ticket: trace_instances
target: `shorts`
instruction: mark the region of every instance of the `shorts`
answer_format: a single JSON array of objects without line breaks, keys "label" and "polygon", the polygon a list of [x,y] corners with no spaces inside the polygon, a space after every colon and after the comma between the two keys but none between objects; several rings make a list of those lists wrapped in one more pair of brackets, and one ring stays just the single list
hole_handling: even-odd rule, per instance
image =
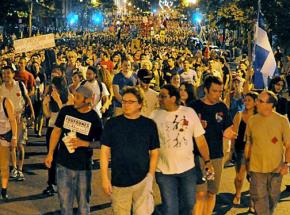
[{"label": "shorts", "polygon": [[195,156],[195,164],[196,168],[197,182],[196,191],[199,192],[209,192],[213,194],[217,194],[219,190],[220,183],[223,166],[223,158],[211,159],[212,164],[214,169],[215,175],[214,180],[211,180],[205,181],[202,179],[205,173],[204,166],[205,165],[203,159],[199,156]]},{"label": "shorts", "polygon": [[245,159],[244,152],[243,150],[241,151],[235,151],[234,154],[235,152],[236,161],[236,165],[235,167],[237,172],[239,172],[242,165],[246,165],[246,161]]},{"label": "shorts", "polygon": [[20,116],[22,117],[17,117],[17,124],[18,140],[17,145],[24,145],[26,144],[27,132],[27,126],[26,128],[27,124],[26,121],[27,121],[24,117]]},{"label": "shorts", "polygon": [[140,182],[135,185],[127,187],[119,187],[113,186],[112,194],[111,199],[112,197],[112,206],[114,214],[122,215],[126,215],[131,213],[131,209],[133,208],[133,214],[138,215],[148,215],[152,214],[154,210],[153,187],[153,176],[147,173],[147,176]]}]

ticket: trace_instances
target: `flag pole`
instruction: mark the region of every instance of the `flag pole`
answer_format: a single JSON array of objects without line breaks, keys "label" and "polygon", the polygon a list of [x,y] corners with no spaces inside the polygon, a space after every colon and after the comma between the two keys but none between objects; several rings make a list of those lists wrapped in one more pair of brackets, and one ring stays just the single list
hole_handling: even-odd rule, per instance
[{"label": "flag pole", "polygon": [[[248,79],[247,81],[251,82],[252,76],[255,73],[251,70],[253,70],[253,63],[255,60],[255,50],[256,44],[257,30],[260,16],[261,6],[261,0],[258,0],[257,18],[257,20],[253,26],[251,30],[249,30],[248,35],[248,54],[249,64],[247,74],[248,72]],[[252,44],[252,36],[253,36],[254,42],[253,46]],[[253,34],[252,33],[253,31]]]}]

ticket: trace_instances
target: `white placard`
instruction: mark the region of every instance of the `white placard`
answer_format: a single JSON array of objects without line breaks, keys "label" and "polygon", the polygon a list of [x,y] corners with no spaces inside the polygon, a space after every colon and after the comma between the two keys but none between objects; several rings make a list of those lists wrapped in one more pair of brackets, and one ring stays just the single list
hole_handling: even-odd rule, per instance
[{"label": "white placard", "polygon": [[84,135],[88,135],[91,127],[91,122],[90,122],[83,120],[67,115],[66,115],[63,126],[64,128]]},{"label": "white placard", "polygon": [[44,35],[38,36],[33,37],[15,40],[14,43],[15,53],[29,52],[30,51],[38,50],[55,47],[55,41],[54,34],[48,34]]}]

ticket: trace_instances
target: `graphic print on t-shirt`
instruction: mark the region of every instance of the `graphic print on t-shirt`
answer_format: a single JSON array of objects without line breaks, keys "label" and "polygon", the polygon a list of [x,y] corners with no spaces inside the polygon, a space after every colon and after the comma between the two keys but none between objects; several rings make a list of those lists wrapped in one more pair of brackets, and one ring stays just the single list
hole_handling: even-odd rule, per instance
[{"label": "graphic print on t-shirt", "polygon": [[175,115],[173,121],[167,121],[165,127],[166,125],[166,130],[167,141],[165,141],[168,146],[166,147],[171,148],[181,148],[183,144],[184,145],[187,145],[188,143],[187,139],[186,138],[186,131],[188,128],[189,121],[188,120],[185,115]]},{"label": "graphic print on t-shirt", "polygon": [[88,135],[91,127],[91,122],[90,122],[73,117],[66,114],[63,126],[64,128],[84,135]]}]

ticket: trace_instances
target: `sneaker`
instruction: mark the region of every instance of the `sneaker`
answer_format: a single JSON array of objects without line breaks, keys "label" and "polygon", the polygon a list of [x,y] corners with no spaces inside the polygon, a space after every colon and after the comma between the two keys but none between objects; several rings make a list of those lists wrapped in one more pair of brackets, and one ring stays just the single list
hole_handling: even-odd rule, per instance
[{"label": "sneaker", "polygon": [[15,168],[13,168],[10,173],[10,178],[16,179],[18,175],[18,170]]},{"label": "sneaker", "polygon": [[53,186],[49,185],[45,190],[44,189],[42,193],[45,195],[52,196],[55,195],[53,194],[57,192],[54,190]]},{"label": "sneaker", "polygon": [[1,193],[1,197],[3,201],[8,201],[7,189],[6,191],[6,189],[4,190],[2,189]]},{"label": "sneaker", "polygon": [[17,180],[20,181],[24,181],[25,179],[23,172],[19,170],[18,173]]}]

